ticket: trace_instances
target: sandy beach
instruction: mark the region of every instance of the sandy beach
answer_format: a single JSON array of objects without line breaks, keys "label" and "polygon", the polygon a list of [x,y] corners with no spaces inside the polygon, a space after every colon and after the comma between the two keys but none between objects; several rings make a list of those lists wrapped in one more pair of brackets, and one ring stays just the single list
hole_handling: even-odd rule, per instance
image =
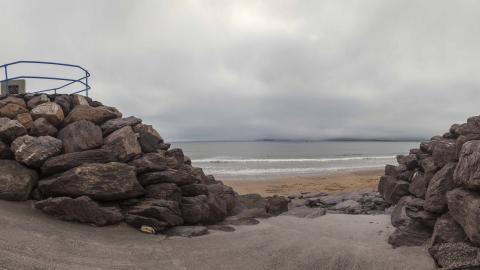
[{"label": "sandy beach", "polygon": [[277,178],[265,180],[223,180],[224,183],[232,187],[240,194],[258,193],[263,196],[282,195],[287,195],[293,192],[323,192],[332,193],[346,191],[352,191],[367,188],[376,189],[380,176],[384,173],[380,168],[373,170],[350,170],[340,171],[314,176],[301,176],[295,177]]},{"label": "sandy beach", "polygon": [[94,227],[76,223],[60,221],[33,209],[29,202],[12,202],[0,201],[0,269],[83,269],[176,269],[180,270],[225,269],[306,269],[337,270],[366,269],[377,270],[384,269],[399,270],[416,269],[421,270],[434,268],[433,262],[423,247],[399,248],[394,249],[385,241],[393,229],[388,215],[354,215],[330,214],[314,219],[307,219],[285,216],[261,220],[260,224],[252,226],[235,226],[236,232],[227,232],[213,231],[207,235],[194,238],[166,237],[159,235],[142,234],[124,224],[104,227]]}]

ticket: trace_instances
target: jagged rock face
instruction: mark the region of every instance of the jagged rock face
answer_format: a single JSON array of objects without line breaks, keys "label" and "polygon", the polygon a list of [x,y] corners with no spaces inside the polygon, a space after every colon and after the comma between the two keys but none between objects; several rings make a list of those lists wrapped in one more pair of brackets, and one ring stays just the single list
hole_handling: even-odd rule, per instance
[{"label": "jagged rock face", "polygon": [[95,224],[97,226],[103,226],[117,223],[123,220],[124,218],[119,208],[101,206],[87,196],[82,196],[74,199],[67,197],[62,197],[50,198],[35,203],[35,208],[39,209],[46,213],[64,220]]},{"label": "jagged rock face", "polygon": [[58,133],[58,137],[63,143],[65,153],[69,153],[92,149],[99,147],[103,144],[103,138],[101,128],[93,123],[89,121],[83,120],[79,120],[81,121],[74,122],[70,124],[65,127]]},{"label": "jagged rock face", "polygon": [[464,144],[460,153],[460,158],[454,176],[455,183],[459,185],[463,185],[468,188],[473,189],[480,189],[480,140],[473,140],[475,141],[470,141]]},{"label": "jagged rock face", "polygon": [[85,195],[95,200],[104,201],[120,200],[138,197],[144,195],[144,189],[138,182],[136,177],[135,168],[122,163],[113,162],[105,164],[93,163],[84,164],[69,170],[61,174],[46,179],[39,182],[39,190],[46,196],[58,197],[61,196],[76,197]]},{"label": "jagged rock face", "polygon": [[[132,116],[124,118],[117,109],[79,95],[67,95],[28,94],[0,98],[0,200],[38,200],[35,207],[47,214],[66,220],[102,226],[123,221],[144,233],[167,233],[193,236],[205,233],[206,227],[196,225],[220,223],[228,217],[231,224],[257,224],[256,217],[268,217],[286,211],[285,198],[276,196],[267,200],[251,194],[240,200],[232,188],[225,186],[210,175],[206,175],[201,168],[192,167],[192,161],[179,149],[169,150],[170,146],[151,125],[142,123],[141,119]],[[398,173],[399,177],[408,178],[408,170],[401,168]],[[258,204],[252,204],[247,198],[258,198]],[[195,226],[183,226],[176,231],[175,227],[186,223]]]},{"label": "jagged rock face", "polygon": [[453,175],[456,165],[456,163],[448,163],[434,175],[429,184],[426,192],[424,208],[430,212],[441,213],[447,211],[447,205],[446,192],[454,188]]},{"label": "jagged rock face", "polygon": [[41,166],[47,159],[51,157],[59,154],[62,150],[62,141],[58,139],[48,136],[34,137],[27,135],[25,135],[14,140],[11,145],[11,149],[15,156],[16,160],[28,166],[37,168]]},{"label": "jagged rock face", "polygon": [[448,204],[449,210],[450,215],[454,218],[457,223],[461,225],[471,242],[477,245],[480,245],[480,228],[479,224],[480,218],[480,194],[462,189],[455,189],[447,193]]}]

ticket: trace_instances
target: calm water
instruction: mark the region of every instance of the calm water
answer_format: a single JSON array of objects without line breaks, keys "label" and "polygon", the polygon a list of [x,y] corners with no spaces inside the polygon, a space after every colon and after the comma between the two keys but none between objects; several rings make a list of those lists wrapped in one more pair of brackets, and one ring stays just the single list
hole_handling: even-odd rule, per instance
[{"label": "calm water", "polygon": [[266,179],[281,176],[314,175],[331,171],[342,170],[377,168],[382,168],[386,163],[395,164],[395,155],[408,153],[409,149],[418,147],[419,142],[185,142],[172,144],[172,147],[182,148],[185,154],[191,158],[194,166],[201,167],[208,174],[212,174],[219,179]]}]

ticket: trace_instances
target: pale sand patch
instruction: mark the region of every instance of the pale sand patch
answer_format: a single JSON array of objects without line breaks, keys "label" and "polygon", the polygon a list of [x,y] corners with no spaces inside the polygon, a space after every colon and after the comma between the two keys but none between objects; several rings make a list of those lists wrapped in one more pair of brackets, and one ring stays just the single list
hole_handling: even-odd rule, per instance
[{"label": "pale sand patch", "polygon": [[282,195],[287,195],[293,192],[325,192],[332,193],[344,191],[352,191],[367,188],[376,189],[380,177],[385,171],[377,169],[375,170],[341,171],[315,176],[302,176],[263,180],[223,180],[224,184],[232,187],[240,194],[256,193],[263,196]]}]

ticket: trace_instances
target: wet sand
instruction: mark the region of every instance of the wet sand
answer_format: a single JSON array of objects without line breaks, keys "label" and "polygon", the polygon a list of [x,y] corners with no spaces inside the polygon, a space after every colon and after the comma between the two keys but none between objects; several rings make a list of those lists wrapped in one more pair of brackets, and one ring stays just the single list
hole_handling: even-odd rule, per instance
[{"label": "wet sand", "polygon": [[324,174],[317,176],[303,176],[282,178],[263,180],[223,180],[224,183],[232,187],[240,194],[258,193],[263,196],[282,195],[287,195],[293,192],[323,192],[332,193],[346,191],[352,191],[367,188],[376,189],[380,176],[383,175],[383,170],[377,169],[375,170],[342,171]]},{"label": "wet sand", "polygon": [[0,201],[0,269],[16,270],[31,269],[45,270],[56,269],[82,270],[105,269],[170,269],[174,270],[235,269],[320,270],[349,270],[358,269],[381,270],[427,270],[434,269],[434,264],[424,247],[404,247],[392,249],[387,242],[387,238],[393,229],[390,223],[390,217],[386,215],[354,215],[330,214],[314,219],[305,219],[283,216],[262,220],[260,224],[252,226],[236,226],[236,231],[231,233],[214,231],[208,235],[190,239],[177,237],[167,238],[163,236],[142,234],[123,224],[99,228],[75,223],[59,221],[31,208],[30,203],[21,203]]}]

